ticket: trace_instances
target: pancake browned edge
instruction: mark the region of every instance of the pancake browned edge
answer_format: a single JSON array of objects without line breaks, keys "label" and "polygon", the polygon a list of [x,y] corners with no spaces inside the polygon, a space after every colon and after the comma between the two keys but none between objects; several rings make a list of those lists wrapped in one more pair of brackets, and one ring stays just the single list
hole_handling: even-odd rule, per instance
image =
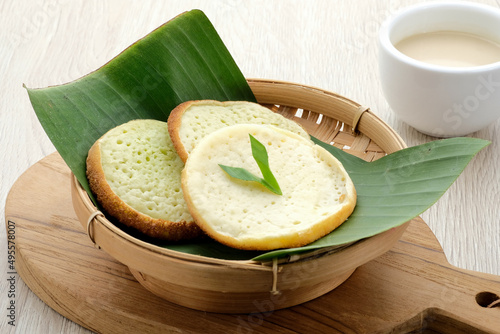
[{"label": "pancake browned edge", "polygon": [[106,212],[120,222],[139,231],[148,236],[153,238],[171,241],[179,241],[197,238],[204,235],[200,228],[196,225],[194,221],[171,221],[157,218],[153,218],[136,210],[127,204],[115,193],[107,182],[101,162],[101,155],[100,142],[101,138],[90,148],[87,159],[87,176],[90,188],[95,195],[99,203]]},{"label": "pancake browned edge", "polygon": [[[239,124],[252,124],[273,125],[280,128],[294,132],[307,139],[311,139],[306,130],[298,123],[257,103],[246,101],[229,101],[201,100],[194,100],[182,103],[172,110],[167,121],[169,134],[175,149],[183,162],[186,162],[189,154],[197,143],[210,133],[224,127]],[[190,132],[189,137],[186,135]]]}]

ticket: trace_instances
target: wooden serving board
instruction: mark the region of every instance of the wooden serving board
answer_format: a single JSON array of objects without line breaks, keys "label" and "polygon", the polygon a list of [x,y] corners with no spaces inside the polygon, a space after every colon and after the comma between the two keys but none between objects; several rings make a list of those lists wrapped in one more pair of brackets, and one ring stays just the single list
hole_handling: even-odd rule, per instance
[{"label": "wooden serving board", "polygon": [[75,322],[97,333],[352,333],[500,333],[500,277],[456,268],[448,263],[438,242],[426,224],[419,218],[412,220],[406,232],[394,248],[382,256],[358,268],[346,282],[331,292],[312,301],[288,309],[273,310],[272,304],[260,305],[261,313],[234,315],[208,313],[185,308],[160,299],[146,290],[135,281],[128,268],[93,246],[77,219],[72,207],[70,192],[70,171],[56,152],[31,167],[20,177],[11,190],[6,203],[6,224],[15,224],[16,264],[18,273],[35,294],[56,311]]}]

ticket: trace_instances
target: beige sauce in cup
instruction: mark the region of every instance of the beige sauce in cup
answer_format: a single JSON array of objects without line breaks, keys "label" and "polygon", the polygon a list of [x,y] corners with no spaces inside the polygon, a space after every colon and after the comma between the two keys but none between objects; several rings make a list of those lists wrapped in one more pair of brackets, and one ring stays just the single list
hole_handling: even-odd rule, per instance
[{"label": "beige sauce in cup", "polygon": [[479,36],[467,33],[451,31],[438,31],[426,33],[417,34],[402,40],[395,45],[398,50],[408,56],[417,60],[437,65],[452,67],[464,67],[479,66],[489,64],[500,61],[500,44]]}]

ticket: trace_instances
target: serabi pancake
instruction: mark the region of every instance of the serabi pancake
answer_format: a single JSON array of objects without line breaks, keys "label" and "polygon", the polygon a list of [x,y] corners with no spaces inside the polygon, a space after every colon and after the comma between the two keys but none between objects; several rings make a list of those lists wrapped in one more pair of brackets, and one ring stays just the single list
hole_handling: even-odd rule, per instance
[{"label": "serabi pancake", "polygon": [[261,124],[272,125],[297,133],[305,138],[309,138],[309,134],[297,123],[259,104],[245,101],[228,101],[222,102],[211,100],[198,100],[194,101],[188,101],[180,104],[170,114],[168,121],[169,132],[174,145],[181,159],[185,162],[189,154],[200,140],[210,133],[221,128],[238,124]]},{"label": "serabi pancake", "polygon": [[170,139],[166,122],[142,119],[128,122],[110,130],[99,139],[90,149],[87,159],[87,175],[90,187],[98,201],[107,213],[126,225],[132,227],[153,238],[175,241],[195,238],[203,234],[193,220],[183,196],[181,185],[181,174],[184,164],[177,154]]},{"label": "serabi pancake", "polygon": [[[182,187],[189,210],[196,222],[209,236],[222,243],[235,248],[250,250],[269,250],[281,248],[300,247],[316,240],[331,232],[346,220],[354,209],[356,202],[356,192],[352,181],[340,162],[326,150],[297,134],[271,126],[241,124],[222,128],[204,137],[190,153],[182,173]],[[235,167],[242,167],[261,177],[260,171],[252,155],[249,134],[265,145],[268,153],[270,167],[282,190],[283,195],[276,195],[259,183],[240,180],[232,177],[223,171],[219,164]]]}]

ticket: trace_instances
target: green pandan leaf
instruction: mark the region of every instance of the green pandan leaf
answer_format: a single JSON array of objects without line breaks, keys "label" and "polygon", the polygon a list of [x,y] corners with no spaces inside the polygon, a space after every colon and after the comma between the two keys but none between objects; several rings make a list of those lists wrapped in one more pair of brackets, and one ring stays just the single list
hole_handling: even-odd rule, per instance
[{"label": "green pandan leaf", "polygon": [[263,176],[264,184],[265,186],[278,195],[282,195],[282,192],[278,183],[271,170],[269,164],[267,151],[264,145],[251,135],[249,135],[251,144],[252,154]]},{"label": "green pandan leaf", "polygon": [[27,89],[33,107],[46,133],[60,154],[87,192],[91,195],[85,173],[85,160],[89,149],[97,139],[110,129],[133,119],[148,118],[166,121],[171,110],[183,101],[202,99],[255,101],[253,94],[240,70],[205,14],[198,10],[193,10],[177,16],[128,48],[104,66],[80,79],[67,84],[40,89]]},{"label": "green pandan leaf", "polygon": [[233,167],[219,164],[220,167],[228,174],[232,177],[246,181],[258,182],[277,195],[282,195],[280,187],[269,166],[267,150],[263,144],[259,142],[256,138],[249,134],[251,146],[252,154],[263,176],[263,178],[258,177],[243,167]]},{"label": "green pandan leaf", "polygon": [[[185,13],[168,22],[131,46],[104,66],[82,78],[67,84],[40,89],[28,89],[29,98],[37,115],[49,138],[79,181],[90,194],[85,172],[85,160],[89,149],[98,138],[111,128],[133,119],[156,119],[166,121],[171,110],[181,102],[200,99],[256,101],[244,77],[206,16],[196,9]],[[432,205],[452,184],[475,154],[489,143],[483,140],[470,138],[453,138],[416,146],[393,153],[373,162],[366,162],[334,147],[316,140],[318,144],[325,147],[342,162],[354,182],[358,196],[358,202],[354,212],[345,223],[328,235],[305,247],[263,253],[239,251],[208,240],[201,243],[171,244],[157,244],[177,251],[217,258],[245,260],[252,259],[266,261],[273,258],[319,248],[338,245],[366,238],[400,225],[420,214]],[[139,238],[133,231],[128,232]]]}]

